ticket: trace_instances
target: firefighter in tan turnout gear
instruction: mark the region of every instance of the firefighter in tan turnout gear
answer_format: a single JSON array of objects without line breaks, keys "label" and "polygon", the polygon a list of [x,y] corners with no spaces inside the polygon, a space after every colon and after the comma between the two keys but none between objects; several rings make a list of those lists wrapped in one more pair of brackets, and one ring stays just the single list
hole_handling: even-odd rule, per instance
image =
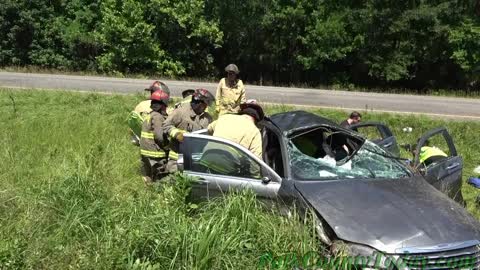
[{"label": "firefighter in tan turnout gear", "polygon": [[211,123],[208,127],[209,134],[235,142],[243,146],[262,160],[262,139],[260,131],[255,124],[264,119],[264,114],[263,109],[255,102],[251,103],[245,103],[241,104],[239,114],[228,114],[220,116],[217,120]]},{"label": "firefighter in tan turnout gear", "polygon": [[173,111],[171,115],[169,115],[163,125],[164,132],[170,138],[170,148],[168,166],[167,165],[168,171],[172,173],[177,171],[176,161],[178,160],[179,146],[183,139],[183,134],[187,132],[191,132],[207,128],[212,121],[212,117],[205,111],[208,107],[215,99],[209,91],[204,89],[197,89],[193,95],[190,103],[179,107]]},{"label": "firefighter in tan turnout gear", "polygon": [[144,117],[140,139],[140,148],[142,167],[142,173],[145,183],[151,183],[163,177],[167,174],[166,167],[168,155],[168,142],[163,130],[162,126],[167,117],[166,109],[169,99],[169,95],[165,92],[161,90],[156,90],[151,96],[151,109],[153,110]]},{"label": "firefighter in tan turnout gear", "polygon": [[216,109],[220,116],[227,113],[238,113],[240,109],[240,104],[245,103],[246,99],[245,88],[242,81],[238,78],[239,72],[238,67],[234,64],[230,64],[224,69],[227,73],[227,77],[221,79],[217,88],[216,93]]},{"label": "firefighter in tan turnout gear", "polygon": [[[219,118],[208,126],[208,132],[214,136],[222,138],[239,144],[246,148],[260,159],[262,159],[262,137],[260,131],[255,124],[264,119],[264,113],[262,108],[255,103],[241,103],[239,114],[228,114],[220,116]],[[245,162],[240,153],[235,149],[226,145],[215,143],[212,146],[209,142],[204,149],[204,154],[201,159],[200,163],[207,168],[210,172],[214,172],[220,174],[245,177],[246,176],[259,179],[261,175],[258,163]]]},{"label": "firefighter in tan turnout gear", "polygon": [[182,100],[174,105],[175,110],[176,109],[184,105],[189,105],[191,101],[192,97],[192,96],[195,92],[195,90],[193,89],[187,89],[183,91],[182,92]]},{"label": "firefighter in tan turnout gear", "polygon": [[[142,128],[142,124],[146,115],[147,115],[152,111],[151,106],[151,100],[149,99],[143,101],[139,103],[129,115],[127,121],[129,127],[132,134],[132,141],[135,145],[139,145],[140,133]],[[149,91],[150,97],[156,90],[163,90],[166,94],[170,95],[170,91],[167,85],[160,81],[154,81],[149,88],[146,88],[145,91]]]}]

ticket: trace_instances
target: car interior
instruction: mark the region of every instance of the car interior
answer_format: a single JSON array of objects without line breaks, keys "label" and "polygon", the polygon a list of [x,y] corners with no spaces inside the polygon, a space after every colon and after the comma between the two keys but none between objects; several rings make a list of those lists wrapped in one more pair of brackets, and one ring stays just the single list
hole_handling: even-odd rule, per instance
[{"label": "car interior", "polygon": [[[323,158],[327,155],[337,161],[343,160],[353,153],[361,146],[362,142],[353,138],[352,138],[343,132],[334,130],[324,127],[303,130],[292,136],[292,141],[299,150],[304,154],[316,159]],[[280,140],[276,133],[271,130],[267,127],[262,127],[263,149],[263,161],[269,166],[281,177],[285,176],[283,157],[280,144]]]},{"label": "car interior", "polygon": [[328,156],[335,159],[336,162],[344,159],[354,153],[361,145],[361,141],[355,139],[344,132],[335,130],[325,127],[317,127],[309,130],[304,130],[292,135],[291,140],[298,149],[304,154],[317,159]]}]

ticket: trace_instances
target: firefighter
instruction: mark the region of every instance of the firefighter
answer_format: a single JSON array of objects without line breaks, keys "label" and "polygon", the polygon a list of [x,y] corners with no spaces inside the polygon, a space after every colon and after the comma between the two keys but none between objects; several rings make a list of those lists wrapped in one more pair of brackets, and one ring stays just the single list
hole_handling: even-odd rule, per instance
[{"label": "firefighter", "polygon": [[[423,166],[428,166],[433,163],[443,160],[449,156],[443,151],[435,146],[430,146],[430,142],[427,140],[424,144],[420,149],[419,158],[419,163],[425,165]],[[413,145],[412,149],[412,154],[414,159],[417,153],[416,149],[419,141],[421,139],[417,139],[417,144]]]},{"label": "firefighter", "polygon": [[180,102],[176,103],[174,107],[175,109],[185,104],[189,104],[191,102],[192,96],[195,92],[195,90],[193,89],[187,89],[182,92],[182,100]]},{"label": "firefighter", "polygon": [[434,146],[430,146],[426,144],[426,145],[421,147],[419,157],[419,161],[420,163],[426,165],[424,166],[428,166],[433,163],[443,160],[448,157],[448,155],[440,149]]},{"label": "firefighter", "polygon": [[168,142],[163,130],[162,126],[167,117],[166,109],[167,109],[169,99],[169,95],[165,92],[161,90],[156,90],[151,96],[151,112],[145,115],[140,136],[140,148],[142,167],[142,175],[145,183],[151,183],[163,177],[167,174],[166,167],[168,156]]},{"label": "firefighter", "polygon": [[[142,124],[146,115],[152,111],[151,106],[151,100],[149,99],[143,101],[138,104],[132,112],[128,115],[127,122],[129,127],[132,134],[132,143],[139,146],[140,134],[142,128]],[[150,87],[145,89],[145,91],[149,91],[151,96],[156,90],[163,90],[166,94],[170,95],[170,91],[167,85],[160,81],[154,81]]]},{"label": "firefighter", "polygon": [[228,113],[238,113],[240,109],[240,104],[245,103],[246,99],[245,88],[242,81],[238,78],[239,72],[238,67],[234,64],[230,64],[224,69],[227,73],[227,77],[221,79],[217,88],[216,93],[216,111],[221,115]]},{"label": "firefighter", "polygon": [[212,121],[210,114],[205,111],[215,99],[213,95],[206,89],[197,89],[193,95],[189,106],[181,106],[170,114],[163,125],[165,134],[169,137],[170,143],[170,149],[168,165],[168,171],[173,172],[177,171],[177,167],[176,162],[178,159],[179,148],[180,144],[183,140],[183,134],[187,132],[191,132],[207,128]]},{"label": "firefighter", "polygon": [[262,157],[262,140],[260,131],[255,124],[264,119],[264,113],[262,107],[255,103],[244,103],[240,105],[240,112],[237,114],[229,114],[220,116],[218,120],[215,121],[208,126],[208,131],[211,135],[229,140],[237,143],[243,146],[249,150],[254,154],[261,159]]},{"label": "firefighter", "polygon": [[[255,124],[264,119],[264,113],[262,108],[256,103],[241,103],[239,114],[226,114],[221,116],[215,121],[208,126],[208,132],[214,136],[229,140],[243,146],[260,159],[262,159],[262,137],[260,131]],[[260,168],[257,163],[245,161],[242,162],[242,155],[236,149],[227,146],[222,148],[222,144],[215,143],[214,145],[207,144],[204,150],[204,155],[201,160],[201,164],[211,171],[221,174],[246,177],[260,178]]]}]

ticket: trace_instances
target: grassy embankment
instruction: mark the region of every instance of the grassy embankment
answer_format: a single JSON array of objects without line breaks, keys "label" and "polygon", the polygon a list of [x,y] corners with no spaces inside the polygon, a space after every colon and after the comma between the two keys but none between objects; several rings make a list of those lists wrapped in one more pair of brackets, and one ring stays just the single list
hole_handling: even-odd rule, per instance
[{"label": "grassy embankment", "polygon": [[[69,268],[96,269],[250,269],[255,268],[260,257],[269,251],[277,255],[292,252],[303,254],[311,251],[322,252],[312,234],[312,224],[304,224],[297,219],[288,219],[262,209],[251,194],[238,195],[197,206],[185,202],[187,190],[183,181],[164,187],[145,188],[139,176],[138,149],[130,144],[124,121],[126,115],[142,97],[138,96],[106,95],[35,91],[13,91],[1,90],[0,95],[0,199],[0,269],[65,269]],[[480,163],[478,135],[480,131],[480,122],[446,122],[413,116],[367,113],[363,115],[365,120],[380,120],[390,125],[401,143],[413,142],[420,133],[435,126],[446,125],[453,135],[460,153],[465,159],[464,179]],[[463,188],[464,196],[469,203],[469,211],[479,218],[480,213],[472,203],[477,191],[465,184]],[[344,112],[329,110],[316,110],[316,112],[338,121],[344,117]],[[268,113],[292,109],[286,106],[268,107]],[[412,126],[414,133],[401,133],[401,127]]]}]

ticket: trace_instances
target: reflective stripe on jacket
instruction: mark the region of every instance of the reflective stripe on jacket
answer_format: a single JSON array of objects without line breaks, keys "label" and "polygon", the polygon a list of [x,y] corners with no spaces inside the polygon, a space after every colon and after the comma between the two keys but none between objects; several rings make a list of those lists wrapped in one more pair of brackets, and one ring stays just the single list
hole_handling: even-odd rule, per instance
[{"label": "reflective stripe on jacket", "polygon": [[168,143],[164,136],[162,125],[166,118],[166,115],[160,113],[155,111],[153,111],[146,116],[142,126],[142,130],[140,140],[141,155],[148,157],[155,158],[166,158],[167,156]]}]

